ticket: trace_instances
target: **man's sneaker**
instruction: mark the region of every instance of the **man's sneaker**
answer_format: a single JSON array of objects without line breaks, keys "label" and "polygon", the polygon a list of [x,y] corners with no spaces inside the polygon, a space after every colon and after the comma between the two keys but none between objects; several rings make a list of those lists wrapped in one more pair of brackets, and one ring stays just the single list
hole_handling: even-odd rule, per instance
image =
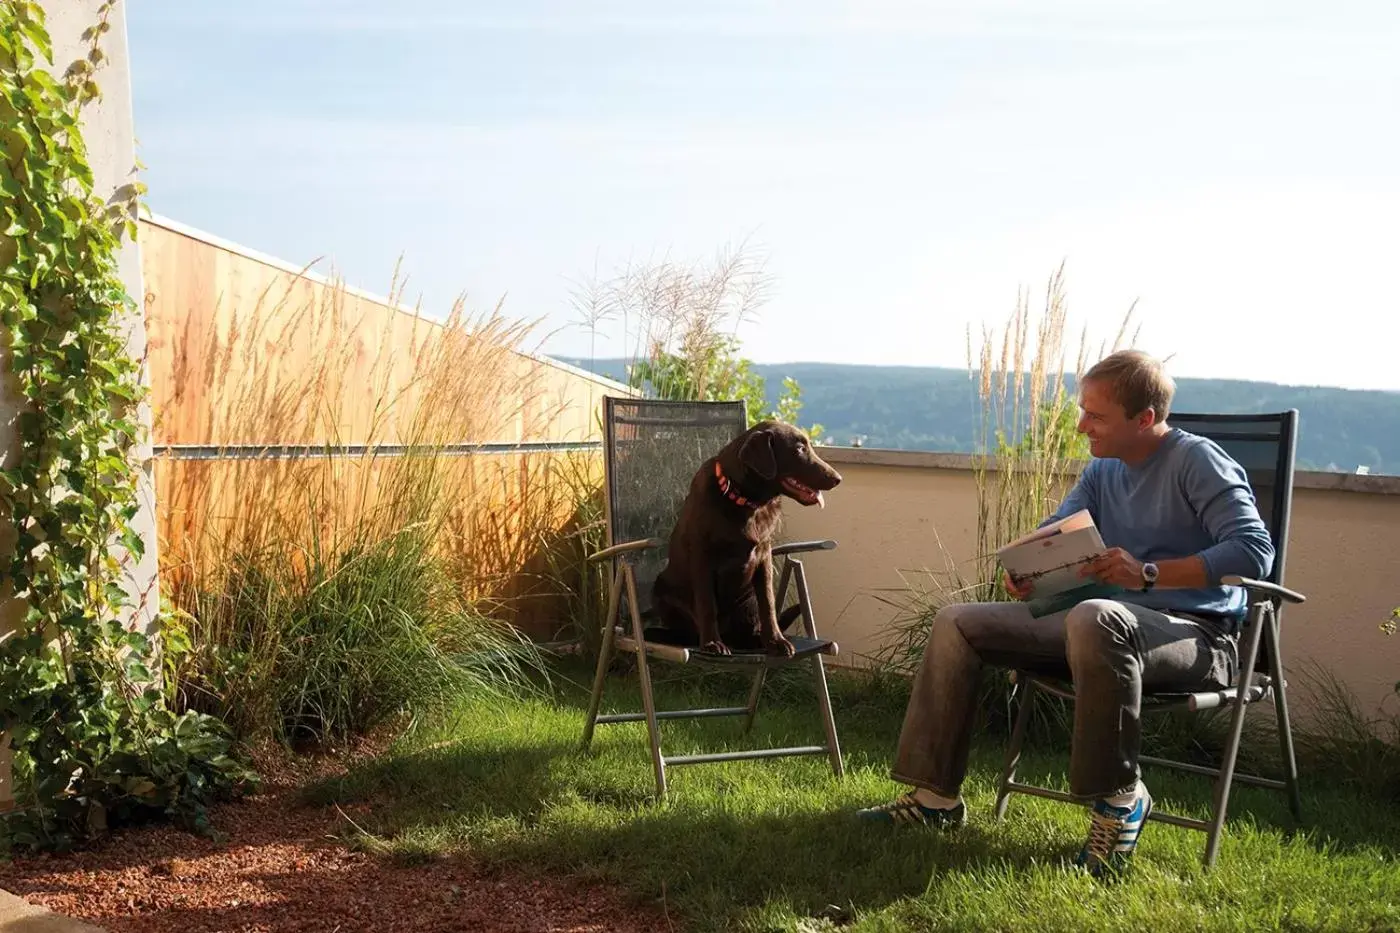
[{"label": "man's sneaker", "polygon": [[1090,874],[1096,877],[1121,870],[1131,856],[1138,842],[1141,830],[1152,810],[1152,798],[1143,785],[1137,800],[1132,807],[1114,807],[1102,800],[1095,801],[1091,809],[1091,824],[1088,839],[1075,860],[1076,865],[1087,869]]},{"label": "man's sneaker", "polygon": [[932,808],[921,805],[912,791],[899,796],[894,802],[856,811],[857,818],[865,822],[932,826],[943,828],[961,826],[966,822],[966,806],[961,800],[952,808]]}]

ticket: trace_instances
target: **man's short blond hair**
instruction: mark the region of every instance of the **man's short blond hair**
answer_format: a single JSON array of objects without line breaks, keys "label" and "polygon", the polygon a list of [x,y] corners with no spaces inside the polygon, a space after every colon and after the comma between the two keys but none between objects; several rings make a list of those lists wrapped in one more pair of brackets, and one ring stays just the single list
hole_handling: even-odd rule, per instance
[{"label": "man's short blond hair", "polygon": [[1122,350],[1109,355],[1090,368],[1082,377],[1083,381],[1092,380],[1106,384],[1115,400],[1123,407],[1128,417],[1132,418],[1149,408],[1153,409],[1158,422],[1165,421],[1169,413],[1175,390],[1174,380],[1168,375],[1160,361],[1144,352],[1136,350]]}]

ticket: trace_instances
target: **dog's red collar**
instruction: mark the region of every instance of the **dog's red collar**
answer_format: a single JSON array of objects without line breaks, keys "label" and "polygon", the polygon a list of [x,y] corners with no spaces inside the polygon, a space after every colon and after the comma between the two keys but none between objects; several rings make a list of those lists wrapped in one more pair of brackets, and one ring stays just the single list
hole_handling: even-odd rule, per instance
[{"label": "dog's red collar", "polygon": [[720,463],[716,460],[714,470],[719,488],[725,496],[738,505],[752,509],[757,509],[761,505],[737,493],[731,480],[724,475]]}]

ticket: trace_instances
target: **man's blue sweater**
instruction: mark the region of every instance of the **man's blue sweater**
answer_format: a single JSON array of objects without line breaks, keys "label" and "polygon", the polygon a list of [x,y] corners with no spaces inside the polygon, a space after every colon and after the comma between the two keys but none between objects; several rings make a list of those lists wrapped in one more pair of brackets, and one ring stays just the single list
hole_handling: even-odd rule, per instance
[{"label": "man's blue sweater", "polygon": [[1121,547],[1138,560],[1155,562],[1198,555],[1204,560],[1209,585],[1205,589],[1154,588],[1146,594],[1130,590],[1121,595],[1124,600],[1161,611],[1244,617],[1247,594],[1239,587],[1220,585],[1221,576],[1234,574],[1263,580],[1271,570],[1275,552],[1268,532],[1260,516],[1244,469],[1211,440],[1173,427],[1146,461],[1133,467],[1115,458],[1092,459],[1060,507],[1042,525],[1088,508],[1107,547]]}]

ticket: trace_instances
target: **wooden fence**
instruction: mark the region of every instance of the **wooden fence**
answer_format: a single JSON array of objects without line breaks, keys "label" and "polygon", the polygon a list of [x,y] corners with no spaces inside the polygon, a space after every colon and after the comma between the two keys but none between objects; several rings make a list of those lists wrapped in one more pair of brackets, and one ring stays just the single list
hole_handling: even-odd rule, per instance
[{"label": "wooden fence", "polygon": [[[140,231],[156,458],[157,518],[163,581],[176,586],[192,567],[275,540],[335,541],[407,502],[421,503],[413,484],[429,483],[445,501],[443,547],[471,595],[504,599],[518,625],[536,634],[551,635],[566,599],[549,580],[547,544],[589,517],[600,481],[599,410],[603,394],[626,394],[626,388],[524,350],[529,331],[492,313],[471,317],[457,309],[445,320],[428,319],[397,303],[161,219],[144,221]],[[432,454],[401,455],[423,444]]]}]

